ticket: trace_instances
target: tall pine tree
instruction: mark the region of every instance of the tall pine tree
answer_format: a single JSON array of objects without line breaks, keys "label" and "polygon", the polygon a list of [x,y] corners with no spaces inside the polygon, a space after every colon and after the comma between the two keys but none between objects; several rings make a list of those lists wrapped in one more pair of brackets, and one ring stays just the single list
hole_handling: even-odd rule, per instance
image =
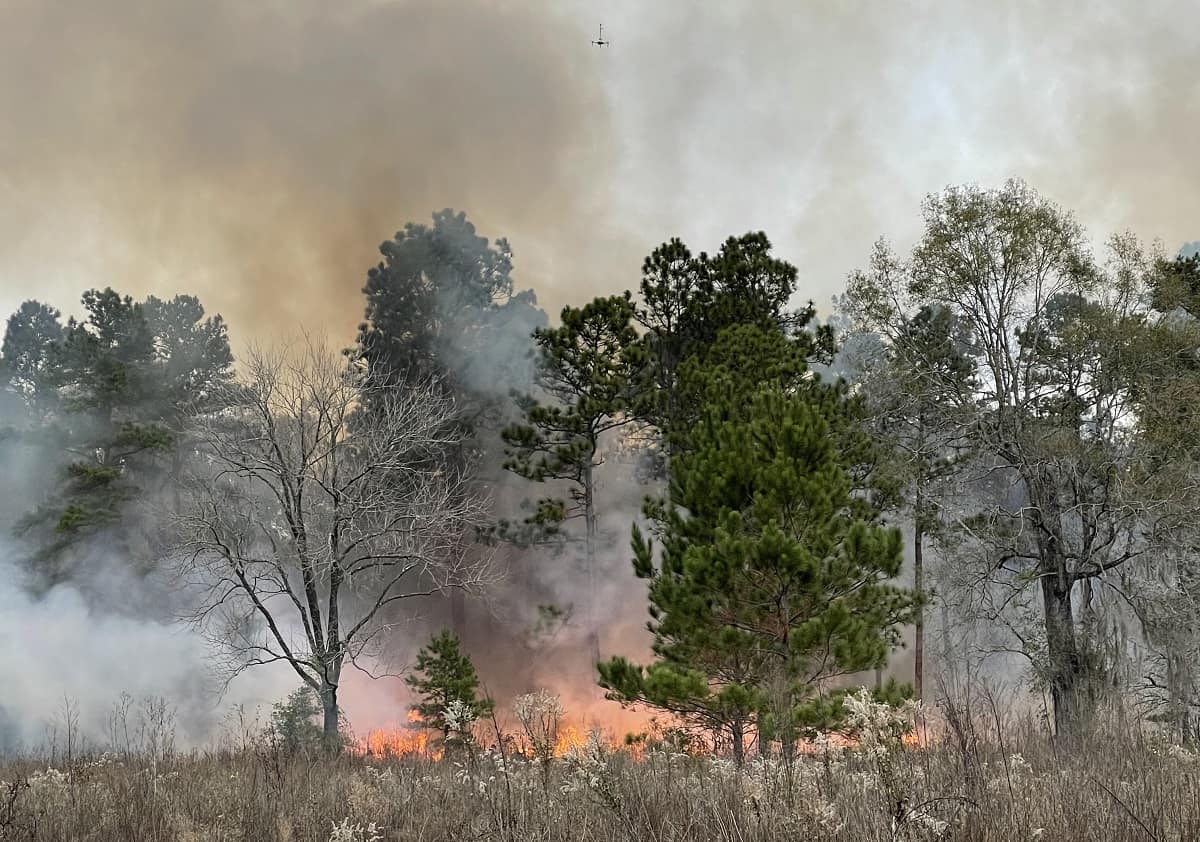
[{"label": "tall pine tree", "polygon": [[538,347],[537,383],[547,402],[528,395],[520,399],[525,421],[503,431],[510,450],[508,469],[533,481],[557,483],[565,487],[566,497],[543,497],[532,520],[545,527],[555,529],[568,520],[583,520],[583,559],[587,583],[587,631],[593,661],[599,661],[599,630],[596,612],[596,561],[599,537],[599,517],[596,504],[597,470],[604,464],[606,436],[627,424],[630,378],[629,350],[637,338],[632,324],[633,306],[629,294],[597,299],[581,308],[564,308],[561,327],[535,330],[534,339]]},{"label": "tall pine tree", "polygon": [[71,574],[70,551],[86,538],[106,530],[107,546],[121,549],[126,557],[148,563],[150,556],[134,547],[139,530],[131,528],[129,503],[162,492],[179,467],[184,452],[179,423],[185,408],[203,405],[232,374],[232,358],[225,324],[220,316],[207,317],[197,298],[187,296],[139,301],[106,289],[85,291],[82,301],[88,317],[59,324],[57,311],[37,302],[26,302],[10,319],[0,355],[0,372],[28,411],[19,437],[45,454],[44,463],[60,473],[52,488],[17,524],[17,531],[30,543],[39,584],[46,587]]}]

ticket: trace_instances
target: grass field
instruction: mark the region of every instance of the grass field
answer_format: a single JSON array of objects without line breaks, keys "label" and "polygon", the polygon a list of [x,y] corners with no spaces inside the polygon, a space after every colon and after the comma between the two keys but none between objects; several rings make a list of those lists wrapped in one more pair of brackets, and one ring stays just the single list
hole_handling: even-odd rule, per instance
[{"label": "grass field", "polygon": [[595,739],[543,761],[506,749],[458,748],[437,761],[428,757],[379,758],[352,752],[336,757],[282,751],[277,742],[259,737],[209,752],[176,753],[167,749],[64,757],[61,752],[0,762],[0,839],[189,842],[457,840],[654,840],[975,840],[979,842],[1119,840],[1200,841],[1200,757],[1116,719],[1073,743],[1048,740],[1033,723],[974,725],[960,718],[955,729],[929,731],[922,746],[891,739],[864,739],[853,748],[816,747],[791,763],[754,756],[739,771],[729,759],[691,754],[659,743],[632,754]]}]

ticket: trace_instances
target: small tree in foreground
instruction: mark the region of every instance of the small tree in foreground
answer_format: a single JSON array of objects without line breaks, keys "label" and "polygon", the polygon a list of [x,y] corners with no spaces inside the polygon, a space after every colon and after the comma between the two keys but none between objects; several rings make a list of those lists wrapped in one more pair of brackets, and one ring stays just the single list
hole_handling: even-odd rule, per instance
[{"label": "small tree in foreground", "polygon": [[418,653],[414,673],[405,678],[407,685],[418,693],[422,701],[413,707],[427,726],[441,731],[447,743],[455,731],[461,732],[466,724],[490,713],[495,705],[491,699],[480,696],[480,684],[476,670],[469,657],[461,651],[459,639],[447,629],[436,636]]},{"label": "small tree in foreground", "polygon": [[[245,376],[229,389],[222,413],[198,413],[190,419],[202,458],[186,481],[186,502],[177,520],[172,559],[197,600],[193,620],[222,651],[229,677],[253,666],[284,662],[321,698],[324,742],[331,751],[338,747],[338,688],[346,665],[367,669],[406,601],[453,589],[472,589],[483,584],[486,566],[464,558],[462,536],[482,522],[480,503],[463,488],[468,479],[440,457],[453,447],[452,406],[438,389],[423,385],[379,386],[363,371],[346,367],[336,353],[310,344],[302,354],[252,352],[244,361]],[[348,422],[370,393],[374,410],[358,424]]]},{"label": "small tree in foreground", "polygon": [[285,701],[276,703],[272,706],[271,721],[271,729],[286,751],[293,753],[311,750],[322,746],[323,732],[321,721],[322,709],[319,697],[308,685],[302,685],[291,693]]}]

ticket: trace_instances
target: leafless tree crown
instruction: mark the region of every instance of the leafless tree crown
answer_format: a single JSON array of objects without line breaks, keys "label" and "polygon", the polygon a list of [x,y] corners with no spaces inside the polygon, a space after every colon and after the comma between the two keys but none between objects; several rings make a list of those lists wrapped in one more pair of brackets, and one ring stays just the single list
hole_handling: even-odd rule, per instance
[{"label": "leafless tree crown", "polygon": [[[445,456],[458,443],[452,401],[432,383],[377,384],[330,349],[308,342],[296,352],[252,350],[244,361],[244,375],[222,395],[220,412],[195,412],[190,419],[199,456],[185,483],[184,503],[176,518],[172,558],[184,583],[195,591],[197,609],[191,616],[223,653],[222,664],[229,678],[250,666],[285,661],[308,686],[325,695],[334,695],[345,663],[365,668],[400,613],[398,603],[448,589],[477,589],[488,577],[488,560],[463,555],[464,535],[480,523],[485,509],[464,471]],[[364,398],[371,391],[370,411]]]}]

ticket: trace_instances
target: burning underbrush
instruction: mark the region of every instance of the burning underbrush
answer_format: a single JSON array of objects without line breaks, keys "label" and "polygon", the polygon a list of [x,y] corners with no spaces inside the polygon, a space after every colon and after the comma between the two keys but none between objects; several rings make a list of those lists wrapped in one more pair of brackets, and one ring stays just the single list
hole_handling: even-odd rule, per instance
[{"label": "burning underbrush", "polygon": [[[350,742],[350,752],[358,756],[381,759],[439,761],[445,758],[447,746],[465,744],[513,758],[534,759],[562,759],[586,750],[590,746],[600,746],[608,753],[620,753],[634,760],[642,760],[649,749],[667,747],[694,757],[730,757],[730,751],[721,733],[687,728],[651,717],[631,721],[640,727],[629,731],[630,717],[623,718],[618,725],[593,716],[588,722],[568,717],[558,698],[543,690],[516,698],[510,715],[476,719],[460,711],[449,715],[450,728],[440,729],[422,719],[417,710],[410,710],[402,726],[373,730]],[[820,732],[794,742],[794,755],[820,757],[835,753],[867,749],[886,740],[912,749],[928,745],[932,735],[918,707],[911,704],[898,709],[872,702],[865,692],[847,698],[847,730]],[[763,755],[785,754],[778,742],[763,747]]]}]

